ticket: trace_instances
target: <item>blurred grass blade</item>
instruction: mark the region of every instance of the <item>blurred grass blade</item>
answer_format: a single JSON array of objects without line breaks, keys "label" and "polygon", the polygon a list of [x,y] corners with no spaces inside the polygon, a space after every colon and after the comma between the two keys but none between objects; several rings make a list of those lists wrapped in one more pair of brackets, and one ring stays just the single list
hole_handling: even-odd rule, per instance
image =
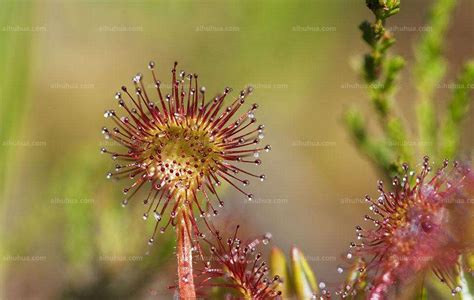
[{"label": "blurred grass blade", "polygon": [[0,191],[5,192],[4,186],[6,183],[6,175],[8,171],[7,162],[11,160],[10,154],[8,143],[13,142],[19,130],[27,104],[28,82],[30,61],[31,45],[31,30],[20,30],[23,28],[31,27],[33,6],[31,3],[19,1],[3,1],[1,5],[0,16],[0,26],[2,29],[0,32],[0,139],[2,143],[0,150]]},{"label": "blurred grass blade", "polygon": [[472,275],[467,272],[463,271],[461,271],[460,276],[461,298],[464,300],[473,300],[474,298],[474,279]]},{"label": "blurred grass blade", "polygon": [[419,290],[419,291],[415,297],[416,300],[427,300],[428,298],[428,294],[427,290],[425,286],[422,286]]},{"label": "blurred grass blade", "polygon": [[[89,148],[87,148],[65,158],[62,164],[55,170],[51,182],[51,191],[53,198],[57,198],[59,202],[64,208],[64,228],[65,232],[64,243],[64,254],[71,268],[70,272],[75,273],[72,277],[81,278],[80,274],[86,271],[90,268],[92,263],[96,258],[96,249],[94,229],[97,225],[94,219],[94,212],[95,204],[94,194],[100,184],[100,180],[91,180],[96,178],[96,174],[102,174],[103,164],[95,162],[97,153],[91,153]],[[82,170],[79,172],[65,172],[65,169],[74,170]]]},{"label": "blurred grass blade", "polygon": [[433,100],[436,88],[445,74],[446,64],[442,56],[442,47],[445,35],[448,27],[451,14],[455,4],[455,0],[437,0],[431,10],[427,26],[430,30],[425,32],[415,50],[416,64],[414,68],[414,75],[419,95],[419,103],[417,107],[417,111],[419,127],[419,134],[420,138],[423,142],[421,149],[422,153],[428,155],[435,156],[437,137],[438,127],[437,129],[436,115]]},{"label": "blurred grass blade", "polygon": [[459,284],[461,288],[460,296],[461,294],[461,299],[466,300],[474,300],[474,277],[472,272],[474,265],[474,254],[470,253],[466,258],[466,256],[460,257],[460,262],[461,266],[466,266],[471,272],[464,270],[467,268],[461,268],[459,279]]},{"label": "blurred grass blade", "polygon": [[277,247],[273,247],[270,254],[270,268],[272,277],[276,275],[280,276],[283,281],[279,288],[282,293],[282,297],[285,298],[289,297],[291,292],[291,282],[288,270],[288,264],[285,256],[281,249]]},{"label": "blurred grass blade", "polygon": [[293,247],[291,250],[291,261],[295,293],[298,299],[310,299],[314,294],[319,292],[316,278],[311,269],[303,253],[297,248]]},{"label": "blurred grass blade", "polygon": [[449,104],[447,115],[445,118],[441,131],[442,136],[441,153],[444,158],[453,159],[456,155],[460,140],[460,125],[466,116],[469,109],[470,100],[469,95],[472,89],[472,85],[474,84],[474,61],[470,61],[464,66],[463,70],[456,83],[451,102]]},{"label": "blurred grass blade", "polygon": [[[4,202],[8,200],[7,181],[7,175],[12,164],[6,164],[11,161],[13,152],[9,151],[8,143],[14,139],[18,132],[27,101],[26,97],[28,89],[28,76],[31,45],[30,46],[31,33],[11,30],[10,26],[18,25],[27,26],[31,25],[33,5],[29,3],[23,3],[20,1],[2,1],[0,7],[0,51],[0,160],[0,202]],[[0,291],[4,291],[4,270],[5,264],[0,264]],[[0,253],[4,251],[6,246],[4,240],[5,236],[2,231],[0,238]]]}]

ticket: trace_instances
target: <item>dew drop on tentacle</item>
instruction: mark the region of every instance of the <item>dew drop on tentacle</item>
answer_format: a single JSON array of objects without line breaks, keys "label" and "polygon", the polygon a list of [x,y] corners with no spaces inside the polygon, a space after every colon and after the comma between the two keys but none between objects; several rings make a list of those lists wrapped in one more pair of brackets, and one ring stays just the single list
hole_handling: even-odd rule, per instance
[{"label": "dew drop on tentacle", "polygon": [[262,239],[262,243],[265,245],[267,245],[271,239],[272,238],[272,234],[269,232],[265,233],[265,234]]},{"label": "dew drop on tentacle", "polygon": [[104,112],[104,117],[107,118],[112,117],[112,114],[110,110],[108,110]]}]

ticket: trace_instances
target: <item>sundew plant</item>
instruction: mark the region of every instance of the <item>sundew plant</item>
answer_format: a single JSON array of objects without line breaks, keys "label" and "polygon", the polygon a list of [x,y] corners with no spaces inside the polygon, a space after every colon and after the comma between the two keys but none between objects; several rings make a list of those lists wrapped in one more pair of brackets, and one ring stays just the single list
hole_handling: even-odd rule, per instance
[{"label": "sundew plant", "polygon": [[230,0],[126,0],[114,1],[0,0],[0,300],[179,299],[319,300],[334,299],[369,300],[474,300],[474,111],[472,107],[474,84],[474,0],[285,0],[234,1]]}]

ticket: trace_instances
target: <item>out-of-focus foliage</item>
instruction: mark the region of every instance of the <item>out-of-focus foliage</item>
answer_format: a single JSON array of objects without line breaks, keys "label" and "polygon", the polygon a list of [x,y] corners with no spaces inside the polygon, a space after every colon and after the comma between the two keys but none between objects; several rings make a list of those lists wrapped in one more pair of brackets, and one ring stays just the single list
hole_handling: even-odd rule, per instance
[{"label": "out-of-focus foliage", "polygon": [[302,251],[295,247],[292,248],[290,254],[290,261],[288,262],[283,252],[279,248],[275,247],[272,250],[270,257],[270,267],[272,275],[279,275],[283,281],[279,289],[282,293],[283,298],[288,298],[297,297],[297,299],[310,299],[315,296],[320,292],[317,280]]},{"label": "out-of-focus foliage", "polygon": [[441,157],[455,157],[460,145],[460,138],[462,130],[462,122],[465,118],[468,112],[470,105],[470,95],[474,81],[474,61],[466,63],[462,72],[455,84],[456,88],[450,101],[446,115],[441,125],[442,130],[440,144]]},{"label": "out-of-focus foliage", "polygon": [[[374,23],[366,21],[361,24],[362,38],[369,46],[371,51],[365,55],[361,71],[368,88],[369,96],[380,121],[381,138],[367,132],[367,124],[360,113],[353,109],[346,113],[345,122],[359,149],[388,177],[395,175],[401,171],[396,167],[401,162],[416,163],[415,157],[427,155],[435,160],[456,158],[459,152],[459,142],[462,130],[462,122],[465,118],[469,107],[471,86],[474,81],[473,62],[467,62],[459,77],[446,113],[444,114],[442,123],[438,122],[434,102],[437,89],[445,74],[446,64],[443,54],[444,42],[450,19],[456,0],[437,0],[431,9],[426,30],[415,48],[416,63],[413,69],[414,83],[418,91],[417,112],[417,133],[412,135],[409,131],[410,125],[403,122],[396,109],[398,102],[394,101],[393,94],[397,86],[397,78],[404,65],[404,59],[399,56],[390,56],[389,51],[395,42],[393,35],[386,27],[387,18],[398,13],[400,8],[399,1],[367,1],[368,6],[375,16]],[[415,147],[406,141],[411,139],[417,142]]]},{"label": "out-of-focus foliage", "polygon": [[[27,96],[29,84],[31,44],[31,34],[27,33],[19,35],[4,27],[0,32],[0,148],[0,205],[6,204],[7,191],[8,173],[14,168],[8,163],[15,159],[11,152],[10,143],[16,143],[15,139],[20,129],[26,108],[29,102]],[[3,3],[2,1],[0,12],[0,24],[8,24],[19,22],[29,27],[32,23],[34,7],[21,2],[13,2]],[[5,233],[6,229],[2,227],[0,235],[0,254],[6,254],[4,247],[5,244],[10,242],[6,237]],[[3,285],[5,268],[4,263],[0,263],[0,291],[4,289]]]},{"label": "out-of-focus foliage", "polygon": [[[385,28],[385,22],[387,18],[398,13],[400,5],[399,1],[367,1],[367,5],[374,14],[376,20],[372,23],[365,21],[359,27],[362,32],[362,38],[369,46],[371,51],[365,55],[361,71],[363,79],[367,85],[370,98],[378,118],[379,124],[382,129],[383,137],[379,140],[367,133],[366,124],[362,120],[362,116],[354,109],[348,112],[345,117],[346,123],[356,142],[364,153],[370,157],[377,167],[387,174],[391,174],[397,171],[395,156],[404,161],[410,160],[412,154],[406,144],[407,134],[401,120],[393,110],[393,96],[396,86],[397,78],[405,63],[403,58],[399,56],[389,57],[388,52],[395,42],[394,36]],[[362,131],[366,134],[361,135]]]},{"label": "out-of-focus foliage", "polygon": [[17,2],[2,2],[0,13],[0,24],[4,25],[0,33],[0,139],[2,143],[0,150],[0,195],[4,191],[6,180],[5,176],[8,171],[7,163],[10,158],[11,160],[9,143],[16,143],[15,138],[19,130],[20,125],[29,102],[27,97],[29,84],[31,56],[31,32],[25,32],[19,35],[13,28],[9,28],[7,24],[13,24],[20,23],[24,26],[31,26],[33,22],[33,13],[34,7],[27,3],[19,1]]},{"label": "out-of-focus foliage", "polygon": [[462,288],[460,295],[463,300],[470,300],[474,299],[474,278],[472,273],[474,272],[474,255],[472,253],[466,256],[462,256],[459,263],[465,267],[461,272],[458,280],[460,284],[458,285]]}]

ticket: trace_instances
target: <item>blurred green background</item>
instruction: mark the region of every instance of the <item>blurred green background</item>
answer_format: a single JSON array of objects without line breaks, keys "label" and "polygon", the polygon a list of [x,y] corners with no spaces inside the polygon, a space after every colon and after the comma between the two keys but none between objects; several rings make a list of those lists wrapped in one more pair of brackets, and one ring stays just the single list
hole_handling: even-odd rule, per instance
[{"label": "blurred green background", "polygon": [[[364,88],[353,67],[366,50],[357,27],[362,20],[372,17],[362,0],[261,1],[10,1],[0,0],[0,181],[1,196],[0,273],[0,299],[124,299],[170,298],[174,293],[166,288],[174,283],[174,237],[168,233],[160,237],[148,256],[146,242],[153,224],[142,220],[143,207],[139,204],[121,208],[121,187],[127,183],[106,181],[105,174],[114,165],[110,157],[99,155],[99,148],[108,146],[99,129],[108,122],[102,117],[104,109],[117,108],[113,95],[123,84],[130,85],[133,74],[143,72],[149,78],[146,66],[150,59],[156,62],[160,79],[168,84],[173,61],[179,61],[179,69],[198,73],[209,94],[215,94],[227,85],[237,90],[248,85],[256,87],[251,100],[261,105],[256,118],[267,127],[265,141],[271,144],[273,150],[264,156],[261,168],[268,178],[264,183],[252,182],[250,188],[257,198],[251,203],[232,189],[220,188],[227,205],[215,221],[242,225],[250,236],[272,231],[273,243],[286,250],[294,244],[304,251],[318,278],[332,285],[338,278],[336,270],[340,256],[354,237],[353,227],[361,221],[366,208],[362,200],[365,194],[375,194],[375,182],[380,175],[355,148],[342,123],[342,113],[352,105],[362,108],[367,117],[372,114]],[[450,83],[465,61],[474,54],[474,0],[460,0],[448,34],[445,54],[451,63],[446,77],[437,92],[440,96],[451,94]],[[403,1],[401,13],[389,21],[398,42],[394,49],[406,57],[409,65],[413,62],[413,44],[421,33],[430,1]],[[410,72],[403,71],[397,106],[411,129],[415,132],[414,89]],[[462,159],[472,159],[474,115],[471,111],[465,123],[461,152]],[[409,140],[414,146],[420,141]]]}]

